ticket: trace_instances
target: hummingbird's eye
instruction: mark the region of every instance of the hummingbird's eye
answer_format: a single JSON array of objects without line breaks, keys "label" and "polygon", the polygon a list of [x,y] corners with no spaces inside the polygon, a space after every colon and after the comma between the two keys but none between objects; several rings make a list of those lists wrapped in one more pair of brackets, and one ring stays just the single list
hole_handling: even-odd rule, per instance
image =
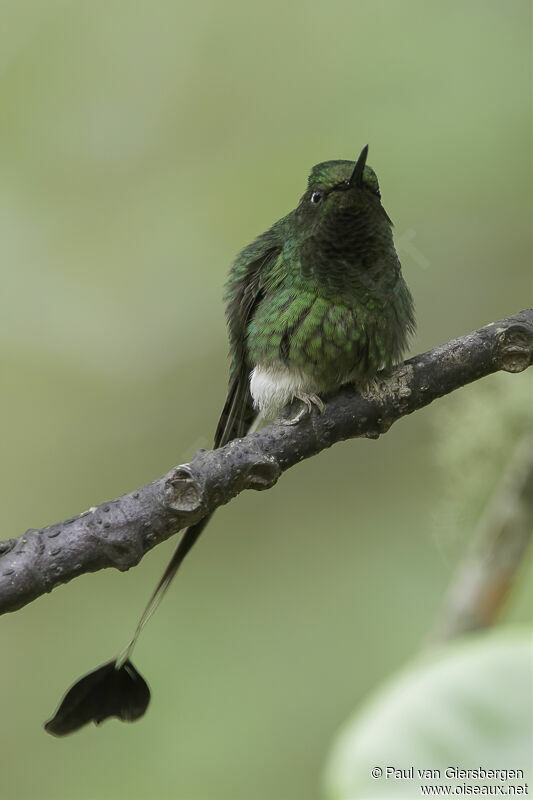
[{"label": "hummingbird's eye", "polygon": [[311,203],[316,204],[320,202],[323,196],[322,193],[318,191],[314,191],[312,194],[310,199]]}]

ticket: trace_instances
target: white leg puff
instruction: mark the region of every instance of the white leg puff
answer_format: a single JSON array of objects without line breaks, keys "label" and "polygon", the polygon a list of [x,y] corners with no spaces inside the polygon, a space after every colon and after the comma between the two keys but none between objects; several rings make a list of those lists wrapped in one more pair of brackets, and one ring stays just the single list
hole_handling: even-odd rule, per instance
[{"label": "white leg puff", "polygon": [[250,391],[256,408],[264,419],[271,419],[276,417],[282,409],[295,398],[302,400],[307,406],[313,403],[319,407],[323,406],[316,394],[317,386],[312,377],[299,369],[291,368],[280,363],[264,367],[260,365],[256,366],[250,376]]}]

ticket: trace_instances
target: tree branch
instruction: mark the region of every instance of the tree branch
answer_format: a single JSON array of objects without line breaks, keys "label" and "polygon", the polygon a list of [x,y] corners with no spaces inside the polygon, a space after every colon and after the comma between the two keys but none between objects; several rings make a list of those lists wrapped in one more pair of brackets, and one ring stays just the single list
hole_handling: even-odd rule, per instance
[{"label": "tree branch", "polygon": [[245,489],[269,489],[285,470],[339,441],[361,436],[376,438],[387,431],[394,422],[458,388],[497,371],[521,372],[533,363],[533,309],[529,309],[444,344],[411,359],[396,367],[389,376],[379,376],[371,390],[361,395],[346,386],[330,399],[322,416],[315,414],[292,427],[276,422],[256,433],[232,442],[218,450],[197,452],[191,463],[175,467],[165,475],[140,489],[88,510],[76,517],[38,530],[32,528],[19,538],[0,542],[0,613],[16,610],[59,585],[85,573],[111,567],[124,571],[136,565],[147,551],[230,500]]},{"label": "tree branch", "polygon": [[433,629],[428,638],[430,644],[446,641],[466,633],[487,628],[494,624],[513,586],[533,536],[533,436],[525,433],[516,446],[512,457],[503,474],[501,480],[483,514],[447,591]]}]

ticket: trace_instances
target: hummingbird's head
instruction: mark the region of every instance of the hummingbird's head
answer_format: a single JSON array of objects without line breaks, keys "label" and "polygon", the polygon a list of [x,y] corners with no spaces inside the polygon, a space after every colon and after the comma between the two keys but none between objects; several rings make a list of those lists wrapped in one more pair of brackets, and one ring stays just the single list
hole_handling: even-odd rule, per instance
[{"label": "hummingbird's head", "polygon": [[366,163],[369,146],[365,146],[356,161],[338,160],[323,162],[314,166],[309,177],[307,189],[292,217],[301,242],[301,259],[305,269],[313,271],[324,282],[341,286],[347,282],[356,281],[369,285],[382,282],[384,273],[390,274],[390,279],[395,280],[399,263],[394,248],[392,237],[392,224],[382,205],[377,175]]},{"label": "hummingbird's head", "polygon": [[325,161],[313,167],[307,185],[307,189],[296,210],[302,229],[313,235],[335,231],[335,236],[341,236],[355,226],[360,231],[362,226],[375,229],[383,226],[388,229],[392,223],[381,203],[381,197],[378,180],[375,172],[366,162],[368,151],[368,145],[362,148],[358,161]]},{"label": "hummingbird's head", "polygon": [[382,209],[380,200],[381,196],[377,177],[374,171],[366,162],[368,151],[368,144],[363,149],[357,161],[336,160],[319,163],[312,168],[308,181],[308,187],[300,202],[299,208],[310,221],[314,217],[333,214],[338,211],[368,208]]}]

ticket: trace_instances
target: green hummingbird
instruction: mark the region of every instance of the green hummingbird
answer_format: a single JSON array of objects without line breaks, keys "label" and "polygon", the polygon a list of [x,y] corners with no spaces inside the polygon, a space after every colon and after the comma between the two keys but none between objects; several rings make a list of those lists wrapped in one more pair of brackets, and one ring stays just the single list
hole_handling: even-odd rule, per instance
[{"label": "green hummingbird", "polygon": [[[221,447],[265,421],[275,418],[284,407],[297,400],[301,410],[284,424],[296,424],[315,409],[319,414],[324,408],[324,397],[348,382],[363,390],[380,369],[387,369],[400,360],[415,327],[413,299],[404,280],[392,237],[392,222],[383,207],[376,173],[366,163],[368,149],[365,145],[357,161],[335,160],[319,163],[311,171],[306,190],[296,208],[273,225],[238,254],[231,268],[225,296],[231,360],[228,396],[215,433],[214,448]],[[143,715],[149,703],[150,689],[129,659],[140,632],[162,598],[184,558],[210,520],[210,514],[185,531],[138,624],[135,633],[119,656],[80,679],[66,694],[53,718],[44,725],[47,731],[58,736],[73,732],[91,720],[98,723],[110,716],[132,721]]]}]

